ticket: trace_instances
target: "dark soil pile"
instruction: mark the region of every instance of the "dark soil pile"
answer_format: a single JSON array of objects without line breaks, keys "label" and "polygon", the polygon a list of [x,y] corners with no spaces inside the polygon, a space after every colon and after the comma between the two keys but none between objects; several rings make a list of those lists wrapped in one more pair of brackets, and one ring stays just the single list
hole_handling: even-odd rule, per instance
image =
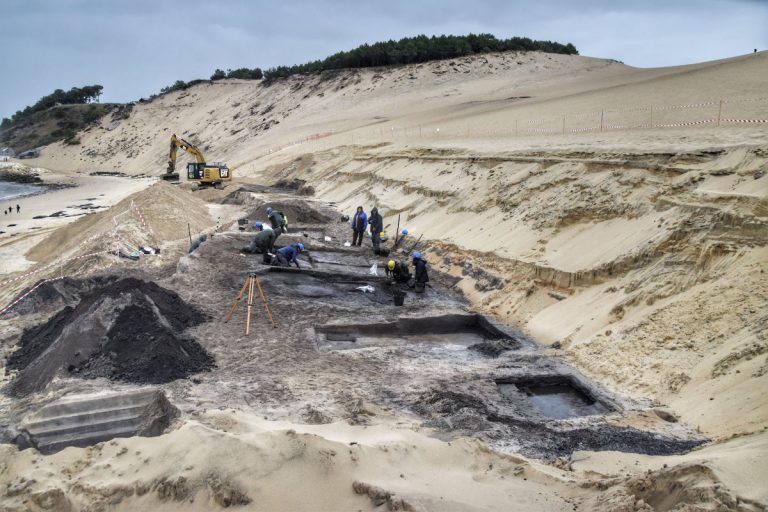
[{"label": "dark soil pile", "polygon": [[51,312],[64,306],[75,304],[92,289],[103,287],[117,280],[117,276],[100,276],[95,278],[85,279],[77,279],[69,277],[54,281],[45,282],[38,286],[39,282],[21,291],[12,301],[26,294],[32,287],[35,291],[11,309],[9,314],[25,315],[49,311]]},{"label": "dark soil pile", "polygon": [[74,307],[66,307],[45,323],[27,330],[22,335],[18,349],[8,358],[7,368],[20,371],[7,389],[12,395],[21,396],[43,389],[57,373],[85,378],[105,377],[114,380],[136,383],[164,383],[213,368],[214,360],[195,340],[183,335],[183,330],[207,321],[207,316],[186,303],[176,294],[153,283],[127,277],[92,290]]}]

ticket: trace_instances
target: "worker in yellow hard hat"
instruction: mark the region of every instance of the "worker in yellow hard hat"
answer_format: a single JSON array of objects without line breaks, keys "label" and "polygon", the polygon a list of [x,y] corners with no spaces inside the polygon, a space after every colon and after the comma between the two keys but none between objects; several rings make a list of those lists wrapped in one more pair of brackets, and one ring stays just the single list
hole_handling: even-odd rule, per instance
[{"label": "worker in yellow hard hat", "polygon": [[402,283],[408,283],[411,277],[411,273],[407,264],[403,262],[397,262],[394,260],[389,260],[387,264],[386,271],[386,275],[391,277],[395,282]]}]

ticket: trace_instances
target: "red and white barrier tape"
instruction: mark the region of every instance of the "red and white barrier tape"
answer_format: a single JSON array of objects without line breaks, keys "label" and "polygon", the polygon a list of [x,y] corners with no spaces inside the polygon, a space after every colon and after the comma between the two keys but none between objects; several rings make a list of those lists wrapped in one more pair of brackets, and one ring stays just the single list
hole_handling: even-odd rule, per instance
[{"label": "red and white barrier tape", "polygon": [[[65,278],[72,277],[79,275],[81,273],[75,272],[75,273],[47,279],[41,281],[31,288],[21,296],[17,298],[12,302],[1,309],[0,310],[0,317],[11,309],[17,304],[29,296],[38,288],[43,285],[47,283],[65,279]],[[114,262],[100,269],[102,271],[114,265]]]},{"label": "red and white barrier tape", "polygon": [[[120,243],[127,245],[118,235],[118,229],[117,218],[127,213],[135,213],[142,225],[144,229],[148,234],[152,235],[152,230],[141,213],[139,208],[131,201],[130,208],[113,216],[112,219],[115,225],[115,229],[110,232],[104,232],[93,235],[89,237],[78,245],[76,249],[103,236],[112,236],[115,247],[115,254],[117,258],[120,247]],[[73,261],[80,260],[111,253],[113,251],[108,250],[104,250],[82,255],[74,256],[51,263],[42,267],[5,281],[0,282],[0,285],[4,286],[24,279],[39,273],[58,268],[63,269],[63,265]],[[0,315],[4,314],[19,302],[28,296],[41,285],[47,282],[53,281],[76,275],[78,273],[65,275],[60,276],[43,280],[11,303],[0,310]]]},{"label": "red and white barrier tape", "polygon": [[718,121],[715,119],[707,119],[709,120],[692,121],[688,122],[674,123],[659,124],[655,123],[652,127],[656,128],[680,127],[689,126],[700,125],[716,123]]},{"label": "red and white barrier tape", "polygon": [[722,118],[721,123],[747,123],[752,124],[756,123],[757,124],[768,123],[768,119],[723,119]]}]

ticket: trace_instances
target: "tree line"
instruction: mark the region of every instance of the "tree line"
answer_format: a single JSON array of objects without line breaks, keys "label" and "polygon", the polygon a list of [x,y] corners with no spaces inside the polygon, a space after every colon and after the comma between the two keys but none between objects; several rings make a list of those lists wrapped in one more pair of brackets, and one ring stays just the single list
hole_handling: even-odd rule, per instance
[{"label": "tree line", "polygon": [[13,123],[28,117],[33,114],[47,109],[60,104],[64,105],[69,104],[84,104],[93,101],[97,101],[103,90],[103,86],[99,85],[89,85],[81,87],[73,87],[68,92],[61,89],[57,89],[52,93],[43,97],[34,104],[16,112],[11,118],[3,118],[0,128],[6,127]]},{"label": "tree line", "polygon": [[470,34],[466,36],[430,36],[422,35],[372,44],[364,44],[352,50],[339,52],[324,59],[293,66],[280,66],[264,70],[263,75],[267,81],[294,75],[349,68],[360,68],[412,64],[486,53],[510,51],[540,51],[550,53],[571,54],[578,55],[578,50],[570,43],[564,44],[556,42],[535,40],[525,37],[514,37],[507,39],[499,39],[491,34]]},{"label": "tree line", "polygon": [[[330,70],[412,64],[486,53],[510,51],[538,51],[553,53],[579,55],[577,50],[572,43],[563,44],[551,41],[533,40],[526,37],[514,37],[507,39],[499,39],[491,34],[470,34],[466,36],[431,36],[421,35],[371,44],[364,44],[348,51],[339,52],[324,59],[297,65],[273,67],[263,71],[258,67],[253,69],[245,68],[224,71],[217,68],[209,80],[219,80],[228,78],[273,80],[299,74],[307,74]],[[176,90],[187,84],[178,82],[166,90]]]}]

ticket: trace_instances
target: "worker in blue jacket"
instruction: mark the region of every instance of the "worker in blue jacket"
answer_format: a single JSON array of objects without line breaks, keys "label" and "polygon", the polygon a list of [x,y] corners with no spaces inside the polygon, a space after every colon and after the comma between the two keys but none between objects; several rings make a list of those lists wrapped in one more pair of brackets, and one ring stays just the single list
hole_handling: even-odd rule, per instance
[{"label": "worker in blue jacket", "polygon": [[352,219],[353,239],[352,245],[361,246],[364,234],[367,228],[367,216],[362,206],[358,206],[355,214]]},{"label": "worker in blue jacket", "polygon": [[277,264],[280,266],[290,266],[291,262],[295,264],[297,268],[301,268],[297,259],[298,253],[303,252],[305,246],[301,243],[286,246],[278,250],[276,254],[277,258]]}]

